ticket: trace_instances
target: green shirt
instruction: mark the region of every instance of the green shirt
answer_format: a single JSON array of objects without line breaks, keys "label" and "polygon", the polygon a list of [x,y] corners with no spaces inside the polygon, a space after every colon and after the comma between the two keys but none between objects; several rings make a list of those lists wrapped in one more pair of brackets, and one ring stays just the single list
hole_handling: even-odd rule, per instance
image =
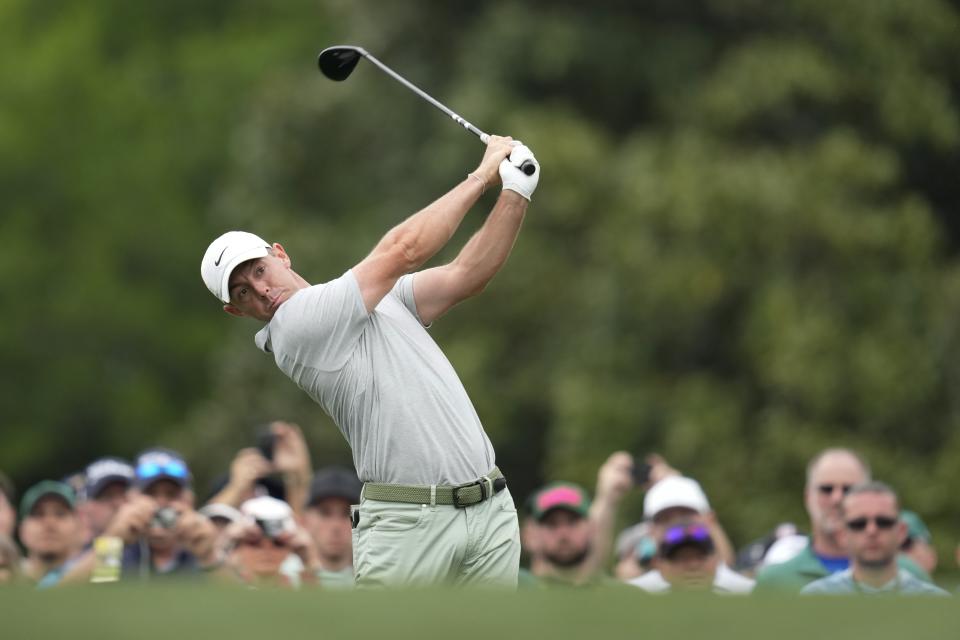
[{"label": "green shirt", "polygon": [[[785,562],[764,567],[757,576],[757,582],[754,593],[799,593],[804,586],[813,581],[829,576],[830,572],[826,569],[813,552],[812,544],[808,542],[807,546],[795,557]],[[899,555],[897,561],[900,567],[921,580],[930,582],[930,577],[918,566],[905,556]]]}]

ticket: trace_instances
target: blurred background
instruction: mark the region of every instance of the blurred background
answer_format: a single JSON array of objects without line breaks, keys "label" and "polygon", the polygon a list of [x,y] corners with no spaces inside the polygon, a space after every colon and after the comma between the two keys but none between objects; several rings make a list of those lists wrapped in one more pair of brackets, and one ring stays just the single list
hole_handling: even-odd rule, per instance
[{"label": "blurred background", "polygon": [[[317,73],[316,54],[329,44],[359,44],[485,131],[519,137],[536,151],[545,173],[510,263],[482,297],[454,310],[431,330],[465,382],[518,499],[546,480],[565,478],[593,487],[599,466],[613,450],[659,454],[701,481],[734,541],[742,545],[784,519],[805,524],[801,490],[807,458],[827,445],[855,447],[928,523],[946,559],[960,537],[960,211],[960,2],[941,0],[782,0],[443,2],[168,0],[164,2],[8,0],[0,4],[0,303],[4,312],[0,334],[0,466],[21,489],[44,477],[62,477],[101,455],[131,456],[153,444],[184,452],[203,488],[268,419],[287,419],[303,426],[316,465],[350,462],[350,451],[330,420],[252,344],[257,324],[227,317],[199,280],[199,261],[208,243],[226,229],[243,228],[285,245],[299,273],[317,283],[337,276],[360,260],[387,229],[464,178],[483,154],[478,141],[364,61],[346,83],[333,83]],[[475,231],[496,195],[489,193],[441,260]],[[640,519],[639,494],[623,510],[624,523]]]}]

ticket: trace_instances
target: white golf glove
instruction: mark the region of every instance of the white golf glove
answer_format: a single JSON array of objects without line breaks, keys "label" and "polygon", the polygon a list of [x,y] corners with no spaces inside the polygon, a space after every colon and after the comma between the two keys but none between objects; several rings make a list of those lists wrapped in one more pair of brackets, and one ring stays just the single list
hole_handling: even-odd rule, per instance
[{"label": "white golf glove", "polygon": [[[538,184],[540,173],[540,166],[530,149],[522,144],[517,144],[513,149],[509,157],[503,160],[499,167],[499,174],[501,178],[503,189],[508,189],[517,192],[529,201]],[[529,161],[537,168],[532,175],[527,175],[519,168],[525,161]]]}]

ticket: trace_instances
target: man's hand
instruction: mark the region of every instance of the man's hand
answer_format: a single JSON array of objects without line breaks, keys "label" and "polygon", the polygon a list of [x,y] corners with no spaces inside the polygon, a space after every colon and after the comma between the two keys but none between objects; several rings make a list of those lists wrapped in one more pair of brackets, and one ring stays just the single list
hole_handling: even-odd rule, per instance
[{"label": "man's hand", "polygon": [[661,455],[653,453],[647,456],[645,460],[650,466],[649,481],[642,488],[647,490],[662,479],[671,476],[678,476],[682,475],[679,471],[671,466]]},{"label": "man's hand", "polygon": [[206,517],[191,509],[183,510],[178,519],[174,530],[178,539],[185,549],[196,557],[201,567],[208,567],[217,563],[220,559],[220,551],[216,547],[216,542],[218,535],[218,531],[215,525]]},{"label": "man's hand", "polygon": [[511,137],[503,137],[490,135],[484,155],[478,167],[473,173],[483,180],[487,188],[494,186],[500,183],[500,175],[499,168],[502,161],[507,158],[515,147]]},{"label": "man's hand", "polygon": [[271,473],[273,466],[256,448],[246,448],[240,450],[232,462],[230,470],[229,486],[241,492],[252,490],[256,480]]},{"label": "man's hand", "polygon": [[275,437],[273,464],[275,470],[284,474],[309,474],[311,466],[309,450],[301,430],[297,425],[278,421],[271,424],[271,430]]},{"label": "man's hand", "polygon": [[142,535],[147,532],[154,514],[158,508],[158,503],[152,498],[143,494],[134,496],[122,506],[119,509],[102,535],[121,538],[125,544],[132,544]]},{"label": "man's hand", "polygon": [[305,568],[314,571],[319,565],[319,560],[313,539],[307,531],[302,527],[298,525],[293,531],[285,532],[281,533],[277,539],[290,549],[294,553],[298,555],[301,559]]},{"label": "man's hand", "polygon": [[626,452],[620,451],[612,454],[599,470],[596,494],[596,501],[607,501],[616,505],[633,486],[633,480],[632,471],[634,462],[632,456]]},{"label": "man's hand", "polygon": [[[524,145],[519,144],[514,146],[509,157],[501,161],[499,168],[499,174],[502,181],[504,190],[510,190],[518,193],[529,201],[539,182],[540,172],[539,164],[530,149]],[[532,162],[536,169],[532,175],[527,175],[520,169],[521,165],[527,161]]]},{"label": "man's hand", "polygon": [[271,429],[275,437],[273,464],[274,469],[282,473],[285,489],[287,502],[291,505],[296,515],[301,515],[307,501],[312,473],[311,461],[308,447],[301,430],[297,425],[279,421],[271,423]]}]

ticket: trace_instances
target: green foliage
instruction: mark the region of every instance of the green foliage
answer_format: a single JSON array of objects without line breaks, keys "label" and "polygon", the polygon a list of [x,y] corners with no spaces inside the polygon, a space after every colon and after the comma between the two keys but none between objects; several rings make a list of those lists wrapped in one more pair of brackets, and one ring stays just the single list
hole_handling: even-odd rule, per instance
[{"label": "green foliage", "polygon": [[[190,454],[202,479],[218,474],[258,421],[282,416],[306,427],[316,463],[348,460],[350,453],[329,420],[252,346],[255,325],[223,317],[196,276],[205,243],[226,228],[247,228],[283,243],[309,281],[335,277],[360,259],[388,228],[460,180],[480,156],[478,144],[404,89],[362,63],[347,83],[333,84],[316,74],[313,57],[323,45],[359,43],[480,127],[519,136],[536,151],[545,171],[516,250],[487,292],[438,321],[432,331],[463,377],[519,499],[544,480],[562,477],[593,485],[597,466],[614,450],[657,451],[702,482],[735,541],[744,542],[784,519],[806,523],[799,492],[806,460],[822,446],[853,445],[926,518],[943,549],[960,535],[952,489],[960,484],[960,414],[956,402],[960,274],[956,266],[960,80],[957,6],[936,0],[652,3],[337,3],[179,2],[145,6],[102,0],[75,7],[8,1],[0,19],[0,182],[4,195],[0,292],[5,314],[0,356],[7,372],[0,465],[21,482],[68,471],[100,453],[125,454],[161,441]],[[439,260],[449,258],[483,219],[480,206]],[[639,499],[633,497],[622,519],[639,517]]]}]

